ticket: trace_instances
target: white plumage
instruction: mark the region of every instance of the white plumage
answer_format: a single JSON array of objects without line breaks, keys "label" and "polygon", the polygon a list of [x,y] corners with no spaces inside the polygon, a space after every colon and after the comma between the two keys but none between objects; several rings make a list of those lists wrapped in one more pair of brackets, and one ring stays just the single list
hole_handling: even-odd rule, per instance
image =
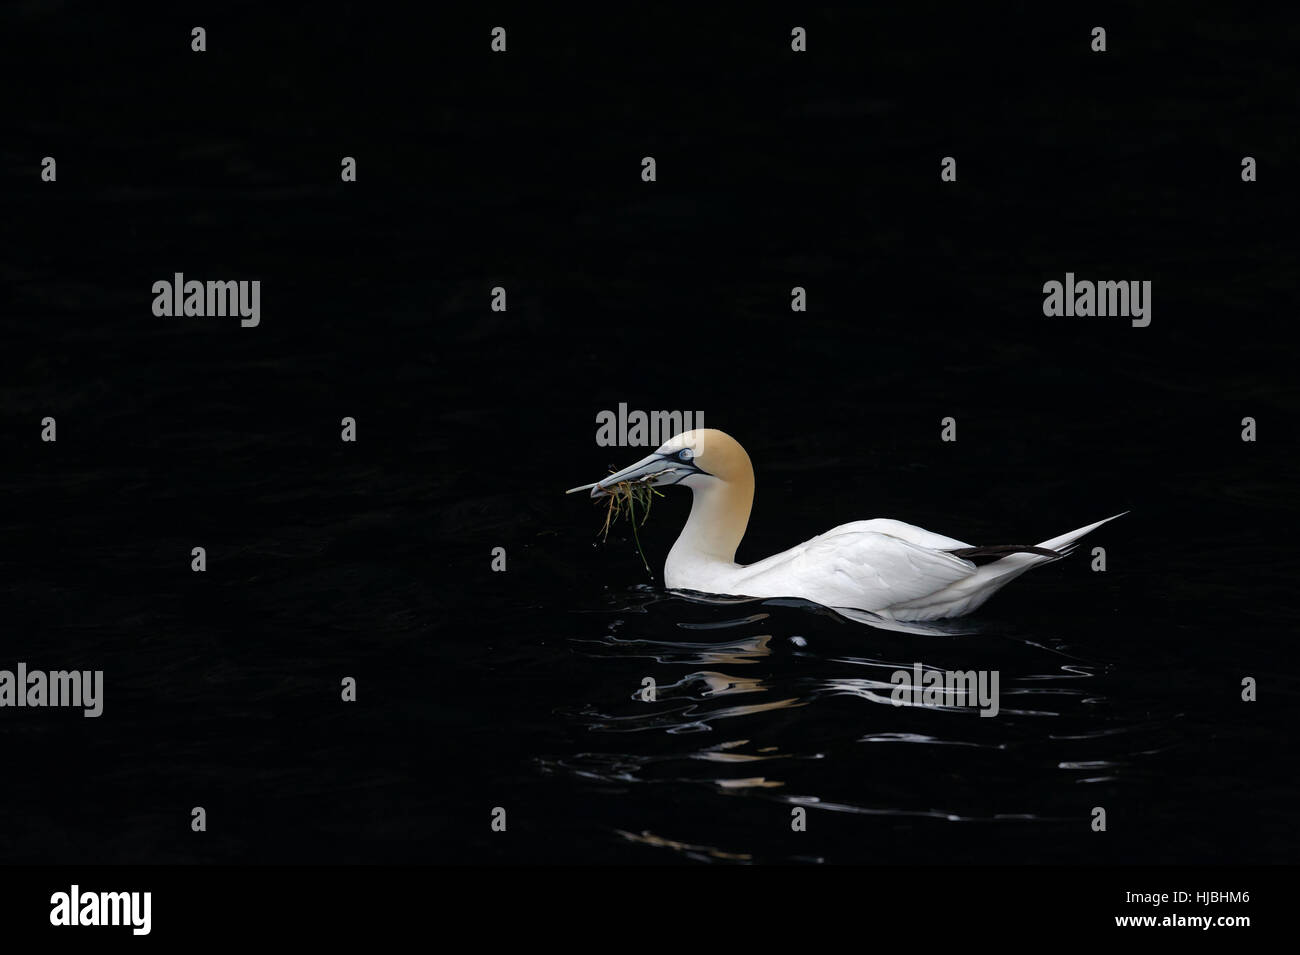
[{"label": "white plumage", "polygon": [[[882,618],[903,621],[927,621],[964,615],[981,606],[992,594],[1030,568],[1066,554],[1080,538],[1115,517],[1099,521],[1033,546],[1056,554],[992,551],[997,560],[978,566],[966,556],[982,556],[973,545],[895,520],[877,519],[845,523],[790,549],[749,565],[735,564],[734,555],[748,522],[754,487],[753,468],[744,449],[732,437],[714,429],[701,429],[678,435],[642,461],[595,484],[572,490],[590,490],[593,497],[605,496],[607,487],[625,479],[658,485],[683,484],[695,494],[691,513],[665,564],[665,583],[669,588],[752,597],[801,597],[829,607],[868,611]],[[977,551],[963,557],[951,551]]]}]

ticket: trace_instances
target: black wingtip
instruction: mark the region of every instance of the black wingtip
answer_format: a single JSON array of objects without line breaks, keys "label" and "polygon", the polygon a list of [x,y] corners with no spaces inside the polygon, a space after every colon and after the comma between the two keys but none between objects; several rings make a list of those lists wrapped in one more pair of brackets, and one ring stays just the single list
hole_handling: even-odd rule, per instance
[{"label": "black wingtip", "polygon": [[993,562],[1015,553],[1026,553],[1053,558],[1063,557],[1063,553],[1049,549],[1031,545],[989,545],[965,548],[947,551],[955,556],[968,560],[977,565]]}]

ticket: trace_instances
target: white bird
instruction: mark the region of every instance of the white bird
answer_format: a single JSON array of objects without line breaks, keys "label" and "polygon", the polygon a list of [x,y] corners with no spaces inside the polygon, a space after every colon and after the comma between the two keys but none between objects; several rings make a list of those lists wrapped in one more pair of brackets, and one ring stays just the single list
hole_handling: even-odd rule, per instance
[{"label": "white bird", "polygon": [[885,620],[928,621],[965,615],[979,607],[995,592],[1032,567],[1064,556],[1080,538],[1120,514],[1033,545],[1003,545],[978,547],[895,520],[877,519],[845,523],[790,549],[746,566],[735,563],[735,553],[748,525],[754,493],[754,473],[748,454],[736,440],[717,429],[697,429],[677,435],[644,459],[593,484],[571,489],[567,493],[589,490],[592,498],[607,497],[609,488],[625,480],[654,486],[685,485],[694,493],[690,514],[665,563],[664,580],[669,589],[759,598],[800,597],[831,608],[867,611]]}]

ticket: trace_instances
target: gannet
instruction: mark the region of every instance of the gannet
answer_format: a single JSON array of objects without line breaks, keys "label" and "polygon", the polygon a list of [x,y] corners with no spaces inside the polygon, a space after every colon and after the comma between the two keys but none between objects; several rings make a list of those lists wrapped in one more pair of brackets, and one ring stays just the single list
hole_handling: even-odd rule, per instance
[{"label": "gannet", "polygon": [[657,487],[680,485],[690,488],[694,497],[690,514],[665,563],[664,582],[669,589],[758,598],[801,597],[830,608],[868,612],[891,621],[929,621],[962,616],[975,610],[1006,584],[1034,566],[1064,557],[1080,538],[1127,511],[1033,545],[976,546],[893,519],[873,519],[842,524],[799,545],[752,564],[736,564],[734,555],[747,527],[754,495],[754,471],[748,454],[734,438],[711,427],[680,433],[638,462],[595,483],[570,489],[566,494],[589,490],[592,498],[608,497],[608,488],[622,481],[644,482]]}]

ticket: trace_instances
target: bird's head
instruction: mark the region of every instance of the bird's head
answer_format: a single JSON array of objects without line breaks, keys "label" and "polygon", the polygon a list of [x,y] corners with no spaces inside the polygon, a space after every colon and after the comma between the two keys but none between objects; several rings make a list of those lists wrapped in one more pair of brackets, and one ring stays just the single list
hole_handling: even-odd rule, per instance
[{"label": "bird's head", "polygon": [[742,484],[747,481],[752,486],[753,472],[750,460],[743,447],[733,438],[718,429],[696,429],[674,436],[645,458],[592,484],[570,489],[567,494],[588,490],[592,499],[608,496],[608,488],[623,481],[640,481],[656,487],[683,485],[696,490],[707,489],[718,482]]}]

